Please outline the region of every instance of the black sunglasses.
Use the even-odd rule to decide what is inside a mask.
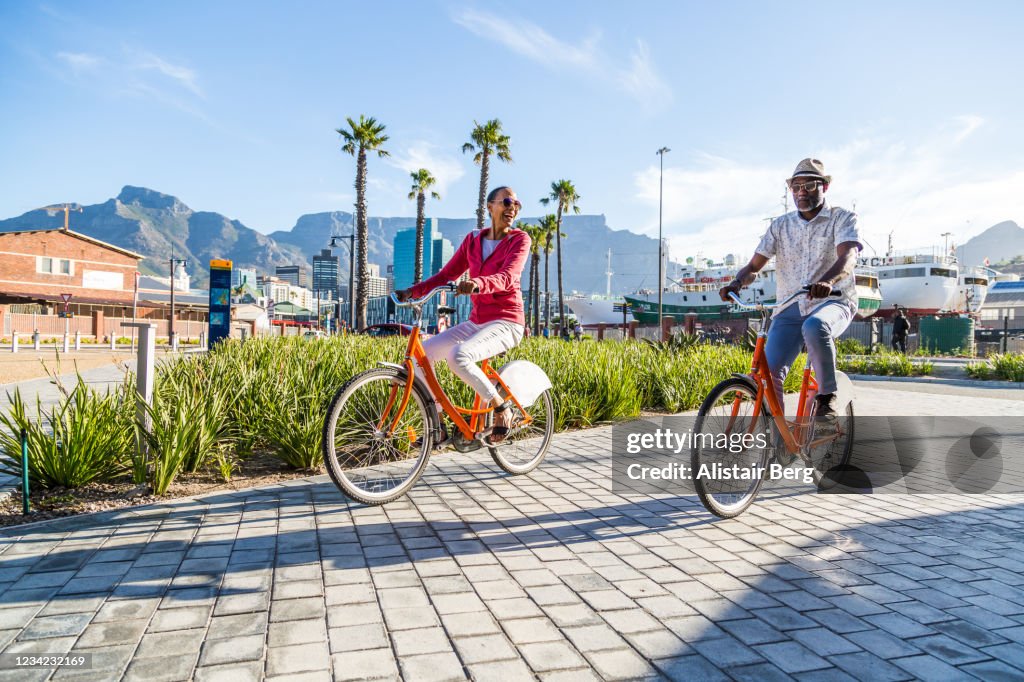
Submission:
[[[505,207],[509,207],[514,205],[521,210],[522,204],[518,199],[514,199],[506,197],[501,200],[502,205]],[[495,199],[491,203],[497,202],[499,200]]]

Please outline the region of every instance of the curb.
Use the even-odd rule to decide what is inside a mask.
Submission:
[[[937,377],[901,377],[878,375],[847,374],[850,379],[859,381],[876,382],[914,383],[971,387],[999,388],[1010,389],[1024,389],[1024,382],[1019,382],[992,380],[957,379]]]
[[[233,490],[212,491],[198,495],[173,498],[148,504],[89,512],[63,517],[34,521],[22,524],[0,527],[0,542],[19,536],[26,530],[30,531],[42,526],[54,524],[85,525],[104,516],[113,519],[120,515],[143,516],[161,508],[173,508],[201,504],[204,498],[221,495],[236,496],[246,496],[263,493],[269,489],[280,487],[292,487],[311,484],[315,485],[330,481],[328,474],[317,474],[309,476],[258,486]],[[12,491],[0,492],[0,499],[10,495]]]

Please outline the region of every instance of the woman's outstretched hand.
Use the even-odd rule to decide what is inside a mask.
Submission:
[[[457,288],[457,293],[467,295],[474,293],[476,290],[476,285],[470,280],[465,280],[458,283]]]

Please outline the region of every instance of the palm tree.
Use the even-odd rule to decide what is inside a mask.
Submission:
[[[417,198],[417,206],[416,239],[415,252],[414,283],[420,282],[423,277],[425,208],[426,193],[437,181],[427,169],[422,168],[417,171],[409,173],[414,181],[407,199]],[[429,191],[433,199],[440,200],[441,196],[435,191]]]
[[[542,229],[539,225],[528,224],[520,221],[514,226],[524,231],[531,238],[531,256],[529,278],[530,304],[530,316],[527,320],[527,325],[535,336],[538,332],[539,321],[538,308],[539,300],[537,292],[539,278],[540,244]]]
[[[544,277],[545,281],[544,288],[545,303],[544,324],[545,328],[550,328],[550,322],[549,318],[550,308],[549,267],[549,256],[554,249],[555,241],[554,234],[557,230],[557,223],[555,214],[548,214],[540,219],[541,236],[540,239],[540,247],[544,253]]]
[[[489,158],[493,154],[506,163],[512,163],[509,146],[510,142],[509,136],[502,134],[500,120],[493,119],[481,125],[474,121],[474,128],[471,134],[471,141],[464,144],[462,148],[463,153],[476,152],[473,161],[480,165],[481,169],[477,215],[477,230],[484,228],[485,206],[489,176]]]
[[[349,128],[340,128],[336,130],[344,140],[342,151],[357,157],[357,169],[355,182],[356,196],[356,264],[358,276],[355,301],[356,309],[356,325],[359,330],[365,327],[368,301],[368,230],[365,192],[367,168],[366,161],[367,151],[376,151],[379,158],[390,154],[381,147],[390,138],[383,134],[386,126],[379,123],[372,117],[366,118],[361,114],[357,123],[351,118],[346,118]]]
[[[558,282],[559,324],[564,326],[565,317],[564,310],[563,278],[561,236],[561,229],[563,212],[570,210],[577,214],[581,213],[577,203],[580,199],[576,189],[570,180],[563,179],[551,184],[551,192],[549,196],[541,199],[541,203],[546,206],[553,201],[557,204],[557,228],[555,232],[557,247],[557,276]]]

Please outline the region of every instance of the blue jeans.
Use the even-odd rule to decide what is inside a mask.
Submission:
[[[801,344],[806,345],[812,368],[819,386],[819,394],[831,394],[837,390],[834,340],[849,326],[854,314],[843,302],[830,301],[821,305],[806,316],[800,315],[799,306],[795,302],[772,318],[765,348],[766,358],[774,381],[779,402],[783,404],[783,384],[790,368],[801,350]]]

